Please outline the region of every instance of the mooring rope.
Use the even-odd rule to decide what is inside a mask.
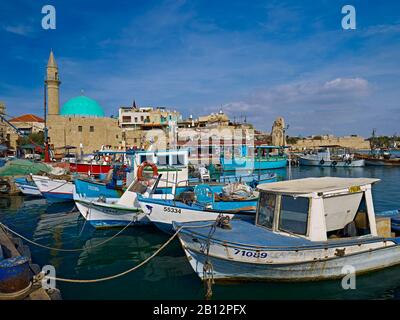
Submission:
[[[135,220],[131,220],[127,225],[114,235],[111,237],[95,245],[88,248],[84,248],[66,249],[51,247],[44,245],[41,244],[27,238],[22,235],[11,229],[7,226],[0,222],[0,226],[4,228],[15,235],[34,245],[50,250],[65,252],[77,252],[84,251],[88,249],[92,249],[100,246],[110,241],[119,235],[133,223],[135,222]]]
[[[54,280],[63,282],[76,283],[93,283],[106,281],[118,278],[136,270],[150,261],[166,247],[178,234],[183,227],[184,226],[180,226],[176,231],[173,236],[172,236],[158,249],[151,255],[143,261],[134,267],[131,268],[122,272],[111,276],[95,279],[71,279],[54,277],[46,276],[46,278],[50,280]]]

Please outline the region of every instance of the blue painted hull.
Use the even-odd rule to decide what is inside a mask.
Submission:
[[[97,198],[101,196],[105,197],[106,198],[120,198],[123,192],[122,190],[118,190],[109,188],[103,183],[96,182],[78,179],[75,180],[75,185],[76,191],[78,194],[85,195],[85,197],[90,198]]]
[[[42,197],[42,195],[35,183],[32,181],[27,180],[27,178],[23,177],[19,178],[16,178],[15,181],[16,186],[18,187],[23,194],[29,196],[33,196]]]
[[[89,223],[94,227],[97,229],[108,228],[122,228],[126,226],[130,223],[129,221],[117,220],[90,220]],[[137,221],[132,223],[131,222],[130,226],[143,225],[149,224],[149,222],[147,221]]]
[[[224,163],[223,166],[223,170],[225,171],[248,170],[267,170],[274,169],[285,168],[287,164],[287,159],[281,159],[283,160],[259,161],[250,160],[240,161],[241,160],[230,162],[232,163]]]
[[[73,194],[65,193],[47,192],[43,192],[42,195],[50,202],[60,202],[73,201]]]

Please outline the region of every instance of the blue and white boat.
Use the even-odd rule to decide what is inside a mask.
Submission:
[[[365,178],[341,178],[324,177],[293,180],[261,185],[258,188],[260,194],[255,222],[232,219],[228,228],[218,228],[215,221],[208,221],[184,223],[174,222],[174,229],[179,230],[179,239],[190,264],[199,277],[203,279],[211,276],[216,280],[245,280],[304,281],[342,278],[350,272],[358,274],[381,269],[400,264],[400,238],[392,237],[391,233],[385,233],[382,228],[377,228],[371,189],[373,184],[380,180]],[[358,224],[360,215],[366,217],[367,226]]]
[[[121,197],[124,191],[120,188],[116,188],[103,182],[93,180],[89,179],[77,178],[74,181],[75,185],[76,193],[83,197],[90,198],[94,198],[96,199],[100,197],[107,198],[117,199]]]
[[[42,195],[38,188],[34,182],[30,177],[18,177],[20,178],[15,178],[15,184],[17,187],[24,195],[29,196],[34,196],[41,197]]]
[[[56,202],[73,201],[73,197],[74,185],[73,181],[66,180],[62,179],[56,179],[45,176],[32,175],[33,180],[40,192],[49,202]]]
[[[340,155],[332,155],[329,147],[320,147],[322,148],[315,153],[299,156],[299,164],[305,166],[331,167],[362,167],[366,164],[364,159],[355,159],[354,155],[348,153],[344,153]],[[336,148],[340,148],[337,145]]]
[[[172,199],[163,197],[157,198],[145,197],[138,194],[138,201],[143,212],[148,215],[148,219],[162,231],[168,233],[173,233],[173,221],[181,222],[200,221],[214,219],[222,213],[230,217],[237,216],[245,218],[254,218],[257,200],[257,196],[242,200],[223,200],[217,201],[215,198],[215,191],[209,185],[199,184],[194,189],[194,197],[189,196],[188,198],[182,197]]]
[[[222,155],[220,158],[220,163],[222,166],[224,172],[231,171],[252,170],[255,172],[258,170],[266,170],[284,168],[287,166],[287,162],[288,158],[284,151],[286,147],[274,146],[256,146],[251,152],[247,152],[243,153],[239,156],[232,154],[230,158],[226,157],[226,155]]]

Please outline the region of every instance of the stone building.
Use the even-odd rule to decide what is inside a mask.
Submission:
[[[17,128],[26,136],[28,136],[33,133],[44,132],[44,119],[37,116],[33,114],[26,114],[8,120],[13,126]],[[10,147],[13,149],[16,149],[19,136],[14,129],[8,126],[7,131],[7,135]]]
[[[4,119],[0,119],[0,144],[6,143],[8,141],[7,134],[7,124],[2,120]],[[5,105],[4,103],[0,101],[0,115],[5,116]]]
[[[56,153],[62,153],[65,146],[72,146],[77,147],[78,152],[89,153],[98,150],[103,146],[110,146],[116,149],[120,147],[122,143],[122,133],[119,127],[117,119],[106,117],[103,109],[96,100],[83,95],[72,98],[69,100],[60,108],[59,88],[61,83],[59,77],[58,67],[52,51],[51,51],[47,66],[47,75],[46,80],[48,109],[47,120],[49,142]]]

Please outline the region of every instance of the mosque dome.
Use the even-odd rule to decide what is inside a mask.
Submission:
[[[78,116],[89,116],[104,117],[105,115],[103,108],[99,105],[97,101],[83,95],[76,97],[69,100],[61,107],[60,115],[65,116],[73,115]]]

